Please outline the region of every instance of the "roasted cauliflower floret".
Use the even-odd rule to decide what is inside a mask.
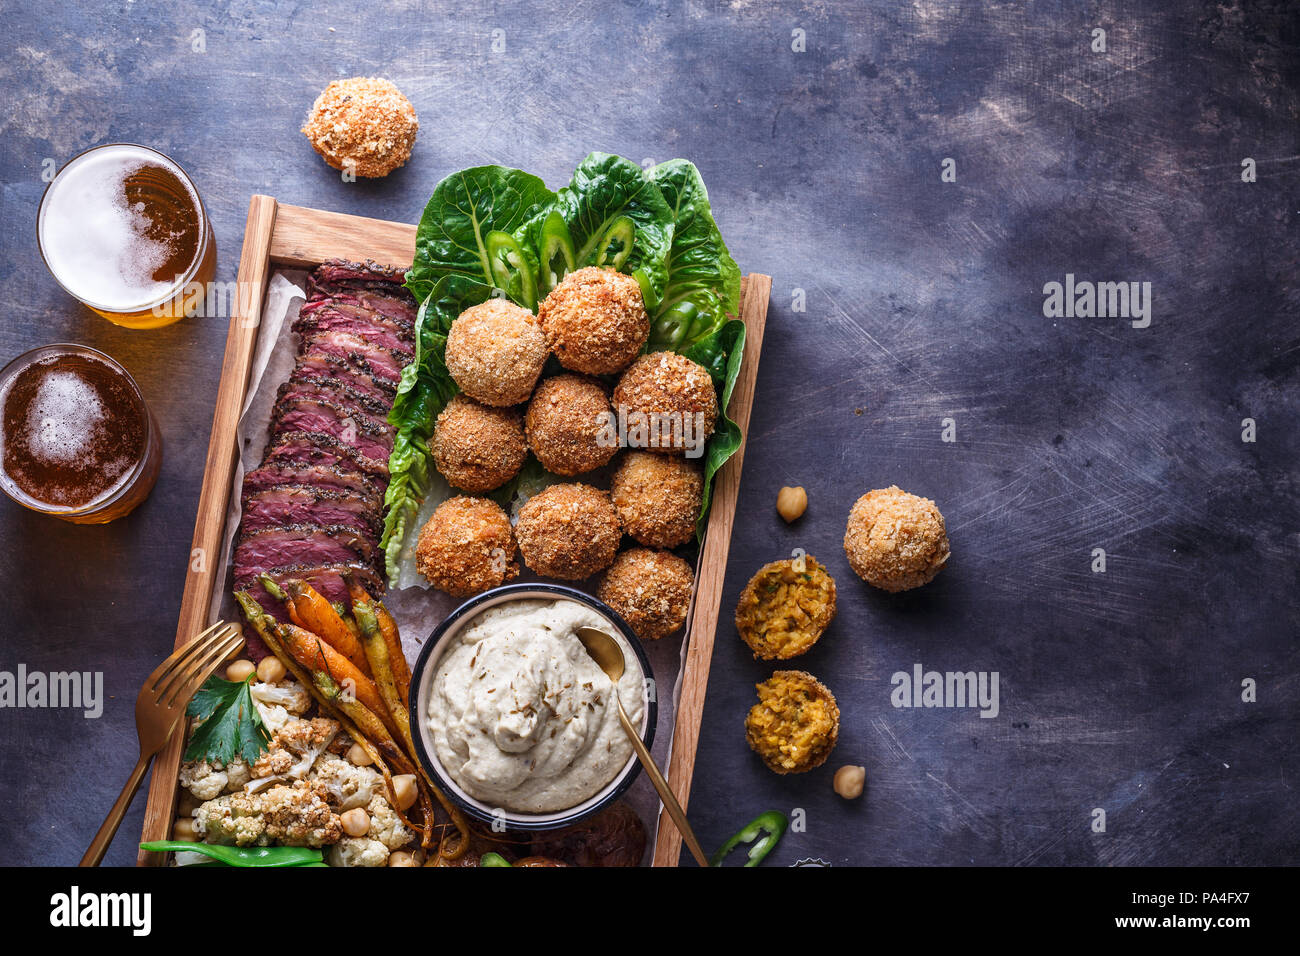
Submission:
[[[284,707],[277,705],[269,705],[254,701],[254,705],[268,733],[273,735],[281,730],[294,717]]]
[[[382,843],[390,850],[395,850],[415,840],[415,833],[403,824],[396,812],[382,795],[376,793],[367,805],[367,811],[370,817],[370,829],[367,836]]]
[[[283,707],[288,713],[298,716],[306,712],[311,704],[311,699],[307,690],[296,682],[285,680],[278,684],[256,682],[251,685],[250,692],[255,702],[260,704]]]
[[[342,811],[365,806],[371,802],[373,796],[383,788],[383,777],[371,767],[359,767],[332,753],[323,753],[317,759],[308,778],[313,784],[324,788],[328,800],[337,810]]]
[[[330,847],[327,856],[328,865],[338,867],[382,867],[386,865],[390,854],[389,849],[383,842],[367,837],[352,838],[348,836]]]
[[[223,764],[219,761],[198,760],[185,762],[180,768],[179,779],[181,786],[188,790],[199,800],[212,800],[224,792],[238,790],[248,782],[251,776],[250,768],[241,756],[237,756],[228,764]]]
[[[263,813],[266,823],[266,834],[275,843],[284,845],[319,847],[337,842],[342,836],[341,818],[330,808],[323,790],[305,781],[297,781],[292,786],[278,785],[263,793]]]
[[[206,842],[241,846],[277,844],[295,846],[319,847],[335,843],[343,836],[340,819],[330,808],[323,790],[302,780],[291,786],[277,785],[261,793],[244,792],[226,795],[204,803],[194,811],[195,830]]]
[[[305,777],[318,757],[327,747],[339,730],[339,724],[333,720],[318,717],[310,720],[294,718],[285,723],[275,734],[267,751],[263,753],[253,765],[251,774],[255,781],[254,790],[267,784],[256,782],[287,777],[300,780]]]
[[[204,803],[193,811],[195,832],[209,843],[240,846],[267,845],[266,826],[260,807],[260,796],[241,792],[220,797]]]

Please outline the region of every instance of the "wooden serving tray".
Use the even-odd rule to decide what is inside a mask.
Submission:
[[[227,570],[219,564],[238,451],[236,438],[269,279],[277,267],[311,268],[328,259],[373,260],[383,265],[409,266],[414,254],[416,226],[281,204],[270,196],[252,196],[238,270],[238,293],[231,316],[175,644],[180,647],[205,628],[215,589],[224,586]],[[707,530],[700,556],[667,777],[683,808],[688,802],[744,453],[744,444],[717,474]],[[751,274],[743,277],[738,314],[747,327],[743,360],[728,412],[744,434],[748,430],[771,285],[770,276]],[[156,759],[151,776],[141,842],[168,839],[175,814],[184,734],[177,733]],[[666,813],[661,811],[652,860],[654,866],[677,866],[682,840]],[[139,852],[138,865],[162,866],[166,854]]]

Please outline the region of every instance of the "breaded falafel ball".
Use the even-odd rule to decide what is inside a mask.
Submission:
[[[855,503],[848,518],[844,546],[850,565],[864,581],[886,591],[897,592],[918,587],[933,580],[949,557],[950,548],[944,520],[934,501],[904,492],[896,486],[868,492]]]
[[[458,496],[441,503],[420,531],[416,551],[416,568],[436,588],[456,597],[470,596],[500,585],[516,577],[519,569],[515,561],[516,545],[508,516],[495,502],[484,498]]]
[[[606,492],[582,483],[551,485],[528,500],[519,511],[515,532],[520,552],[528,568],[540,575],[565,580],[581,580],[609,567],[615,557],[622,533],[616,512]]]
[[[453,487],[476,494],[491,491],[504,484],[518,473],[526,457],[527,449],[522,417],[517,410],[486,406],[458,393],[451,400],[437,418],[431,448],[436,468]]]
[[[694,578],[693,571],[687,562],[668,551],[658,551],[646,548],[632,548],[618,555],[613,564],[605,573],[597,589],[597,597],[622,616],[638,637],[644,641],[656,640],[674,633],[684,625],[690,603]]]
[[[719,410],[716,392],[711,376],[703,366],[677,353],[662,351],[642,355],[623,374],[613,392],[613,401],[616,412],[627,420],[628,444],[656,453],[679,454],[690,452],[690,457],[700,457],[705,439],[713,433]],[[639,421],[649,426],[648,434],[638,437],[634,432]]]
[[[833,694],[812,675],[802,671],[776,671],[770,679],[755,686],[760,700],[749,712],[745,721],[747,742],[773,772],[783,774],[806,772],[824,763],[837,743],[840,713]]]
[[[526,435],[530,448],[546,470],[561,476],[576,476],[608,464],[619,448],[607,421],[612,414],[605,386],[597,379],[577,374],[567,373],[546,378],[537,388],[528,406],[525,417]]]
[[[503,407],[519,404],[527,400],[537,382],[548,355],[545,336],[535,317],[528,311],[505,299],[491,298],[464,311],[453,323],[447,337],[445,359],[448,371],[462,392],[481,403],[496,407]]]
[[[631,363],[648,340],[650,327],[639,283],[633,278],[607,268],[585,267],[569,274],[551,291],[539,307],[538,317],[551,349],[565,369],[592,375],[604,375],[621,371]]]
[[[357,176],[369,178],[383,177],[409,160],[418,129],[418,117],[411,103],[391,81],[380,78],[354,77],[331,82],[316,100],[302,129],[312,146],[332,168],[351,171]]]
[[[804,653],[815,644],[835,617],[837,606],[836,584],[829,573],[810,554],[798,559],[787,559],[769,563],[756,572],[743,591],[735,613],[736,630],[753,652],[756,659],[788,659]]]
[[[643,545],[659,548],[674,548],[687,542],[693,536],[702,504],[704,482],[702,466],[687,458],[629,450],[621,459],[611,481],[611,497],[626,532]]]

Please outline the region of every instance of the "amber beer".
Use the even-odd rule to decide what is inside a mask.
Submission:
[[[76,523],[107,523],[130,512],[148,497],[159,473],[162,449],[160,432],[132,376],[115,361],[99,351],[78,345],[53,345],[33,350],[13,360],[0,373],[0,486],[13,500],[30,509]]]
[[[84,304],[116,324],[139,329],[159,327],[177,321],[203,297],[192,294],[195,287],[206,288],[215,275],[216,247],[212,227],[194,184],[178,164],[155,150],[133,144],[111,144],[90,149],[71,160],[47,187],[38,212],[38,238],[43,258],[59,285]]]

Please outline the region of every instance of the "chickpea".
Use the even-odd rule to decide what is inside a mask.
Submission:
[[[174,840],[193,842],[197,842],[197,836],[194,826],[194,821],[192,817],[179,817],[173,822],[172,836]]]
[[[416,778],[414,774],[401,774],[392,777],[395,798],[397,802],[397,808],[402,811],[409,809],[416,801],[417,797]]]
[[[226,669],[226,679],[233,682],[243,682],[256,672],[256,667],[251,660],[244,659],[239,659],[229,665]]]
[[[347,752],[346,758],[353,766],[362,767],[370,766],[373,762],[371,757],[367,750],[358,743],[353,743]]]
[[[340,822],[343,830],[348,836],[355,837],[364,836],[370,829],[371,820],[366,810],[358,807],[346,811],[340,815]]]
[[[776,506],[779,514],[787,523],[791,523],[803,515],[807,507],[808,501],[806,492],[802,486],[790,487],[780,488],[777,498]]]
[[[259,681],[272,684],[279,683],[285,676],[287,670],[278,657],[271,655],[259,662],[256,668],[257,677]]]
[[[835,792],[844,799],[856,799],[862,795],[865,785],[865,766],[846,765],[839,768],[836,772],[833,779],[833,787]]]
[[[415,860],[414,856],[408,852],[399,850],[391,853],[388,862],[388,867],[414,867],[418,865]]]
[[[239,659],[240,655],[245,649],[245,644],[238,644],[233,650],[228,653],[223,662],[229,664]],[[242,625],[234,624],[238,631],[242,638]]]

